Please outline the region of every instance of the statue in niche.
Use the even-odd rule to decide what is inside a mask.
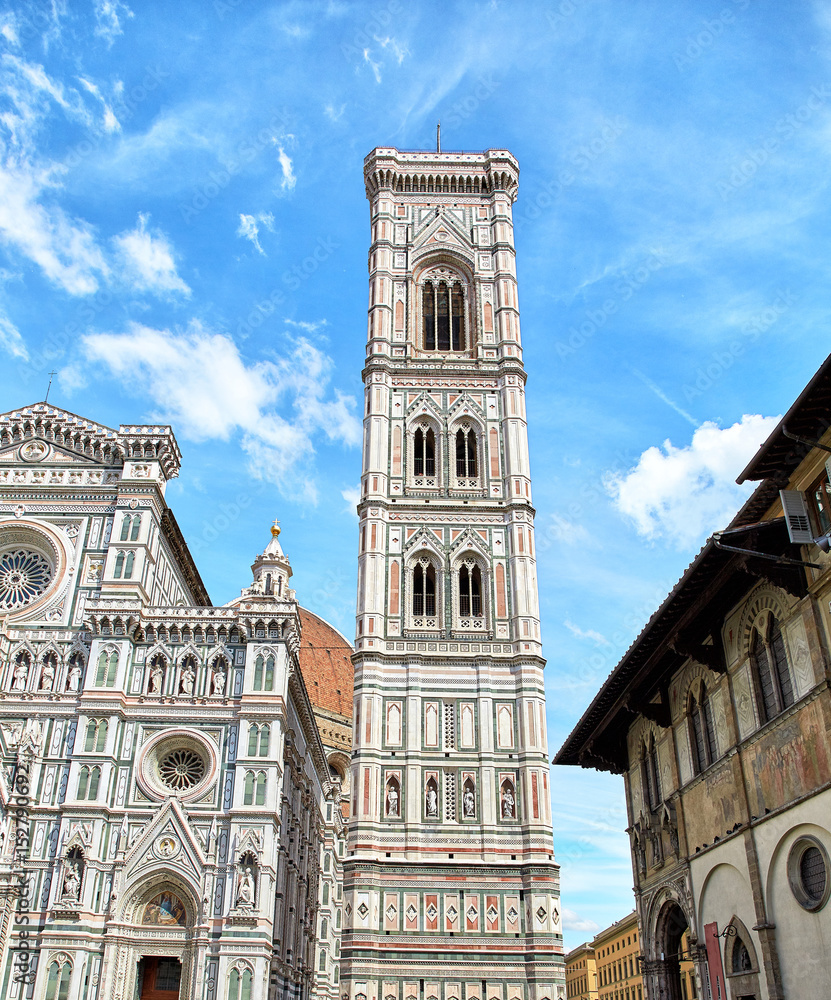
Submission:
[[[238,880],[237,886],[236,905],[240,907],[250,908],[253,904],[254,900],[254,881],[252,873],[251,866],[247,865],[241,873]]]
[[[78,692],[80,689],[82,671],[80,667],[77,663],[73,663],[70,667],[67,679],[67,690],[71,692]]]
[[[13,673],[13,690],[18,691],[25,691],[28,674],[28,665],[24,657],[18,660]]]
[[[510,819],[514,818],[514,814],[515,801],[512,786],[507,782],[502,786],[501,801],[501,814],[503,819]]]
[[[192,695],[194,687],[195,674],[190,665],[186,664],[182,672],[180,682],[180,693],[187,695]]]
[[[397,788],[395,784],[391,783],[388,788],[387,795],[387,805],[386,816],[399,816],[399,796]]]
[[[79,896],[81,879],[78,862],[70,861],[67,865],[63,882],[61,900],[77,900]]]
[[[226,673],[224,667],[224,662],[220,660],[214,666],[211,677],[212,690],[212,694],[220,696],[225,695],[226,679]]]
[[[40,684],[40,690],[51,690],[54,682],[55,672],[54,662],[49,658],[44,662]]]
[[[163,678],[163,669],[161,665],[158,661],[154,661],[151,665],[150,680],[149,689],[150,693],[160,693],[161,691]]]
[[[466,818],[470,818],[475,817],[475,797],[472,788],[466,785],[463,796],[463,813]]]
[[[434,818],[438,816],[438,798],[436,790],[432,785],[428,785],[426,793],[426,816]]]

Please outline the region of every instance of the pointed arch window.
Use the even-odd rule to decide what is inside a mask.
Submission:
[[[642,744],[641,753],[641,762],[642,778],[645,795],[649,808],[654,812],[658,809],[661,803],[660,773],[659,768],[657,748],[655,743],[654,734],[650,734],[647,740]]]
[[[124,564],[124,579],[131,579],[132,577],[135,559],[135,553],[132,551],[128,551]]]
[[[689,705],[690,736],[693,754],[693,763],[695,774],[701,773],[718,757],[712,709],[706,688],[702,684],[698,697],[691,695]]]
[[[105,649],[100,652],[98,660],[96,676],[96,686],[114,687],[116,678],[118,663],[118,651]]]
[[[413,587],[412,612],[414,616],[433,616],[436,612],[436,591],[435,570],[432,564],[423,565],[419,563],[415,568],[413,575]]]
[[[460,478],[468,477],[473,478],[478,476],[477,461],[477,447],[476,436],[473,430],[458,429],[456,436],[456,475]]]
[[[425,432],[422,428],[417,428],[414,438],[414,475],[419,476],[435,476],[435,436],[433,430],[428,428]]]
[[[427,281],[422,288],[421,302],[422,312],[422,346],[425,351],[456,352],[466,350],[466,316],[467,312],[464,285],[450,276],[445,279]]]
[[[87,725],[85,743],[84,748],[86,752],[95,752],[99,753],[103,752],[105,748],[108,729],[107,720],[102,720],[90,719]]]
[[[266,787],[267,777],[265,772],[261,771],[257,774],[256,782],[255,799],[254,805],[263,806],[266,802]]]
[[[258,747],[259,735],[259,730],[257,724],[252,724],[249,729],[248,756],[256,756]]]
[[[259,757],[267,757],[269,753],[270,743],[270,728],[268,724],[264,724],[260,729],[259,740]]]
[[[459,573],[459,612],[462,617],[480,617],[482,613],[481,586],[481,571],[477,565],[470,567],[463,565]]]
[[[758,690],[760,714],[763,722],[770,720],[794,703],[794,691],[787,660],[784,639],[778,619],[771,613],[766,627],[754,628],[750,642],[750,659]]]
[[[122,576],[124,564],[125,554],[122,550],[116,556],[114,571],[113,575],[115,579],[120,579]]]
[[[67,1000],[69,993],[69,989],[72,971],[72,966],[69,961],[61,962],[56,960],[50,964],[48,972],[46,985],[45,1000]]]

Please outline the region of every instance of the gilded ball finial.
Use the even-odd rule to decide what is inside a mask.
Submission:
[[[271,528],[271,533],[274,538],[278,537],[281,532],[281,528],[279,526],[279,522],[276,518]]]

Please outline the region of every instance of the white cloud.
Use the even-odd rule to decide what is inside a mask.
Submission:
[[[296,177],[293,171],[293,166],[292,161],[281,145],[278,149],[278,157],[282,170],[281,189],[290,191],[294,189],[296,185]]]
[[[389,47],[399,65],[401,65],[409,52],[406,46],[402,47],[395,38],[390,36],[383,38],[375,36],[375,40],[385,49]]]
[[[735,479],[776,425],[779,418],[745,414],[739,422],[723,430],[711,422],[704,423],[694,433],[689,446],[677,448],[667,439],[661,448],[651,447],[642,454],[635,467],[626,472],[608,477],[605,484],[618,510],[633,522],[637,533],[650,540],[662,538],[672,541],[679,549],[690,548],[714,531],[725,526],[750,492],[750,485],[737,486]]]
[[[331,121],[336,122],[342,118],[346,108],[345,102],[336,108],[331,102],[324,107],[324,112]]]
[[[0,313],[0,347],[13,357],[17,357],[24,361],[28,360],[29,356],[27,348],[19,331],[13,323],[5,316]]]
[[[95,34],[104,39],[108,46],[112,46],[116,38],[123,33],[122,20],[131,18],[135,15],[130,8],[119,0],[95,0],[95,11],[97,22]]]
[[[152,232],[147,229],[148,215],[140,214],[136,227],[115,237],[113,241],[124,268],[123,274],[132,288],[137,291],[148,291],[157,294],[177,293],[190,296],[190,288],[178,275],[171,247],[166,236],[159,230]]]
[[[360,483],[352,487],[345,488],[341,490],[341,495],[346,504],[344,511],[357,519],[357,513],[356,508],[361,498],[361,494]]]
[[[368,48],[363,50],[363,57],[365,62],[368,63],[372,70],[375,77],[376,82],[380,84],[382,80],[380,69],[380,64],[373,61],[370,56],[370,51]]]
[[[121,126],[112,108],[102,94],[100,89],[97,85],[83,77],[79,77],[79,81],[87,91],[101,102],[103,109],[103,122],[104,130],[111,133],[121,130]]]
[[[587,639],[598,645],[606,646],[610,645],[609,641],[599,632],[590,629],[584,630],[566,618],[563,623],[566,628],[574,635],[578,638]]]
[[[12,13],[7,13],[0,18],[0,32],[9,44],[18,47],[20,45],[15,18]]]
[[[562,911],[562,917],[564,929],[580,932],[594,934],[600,930],[600,925],[588,918],[581,917],[574,911],[563,906]]]
[[[538,536],[542,535],[542,539],[572,545],[588,542],[589,534],[586,528],[578,523],[554,512],[543,530],[539,527],[537,531]]]
[[[317,321],[298,321],[286,318],[285,321],[286,324],[299,328],[310,334],[316,333],[320,329],[329,325],[328,320],[324,319]]]
[[[248,364],[231,338],[193,323],[185,332],[160,330],[134,323],[128,332],[91,334],[83,338],[82,346],[87,362],[102,365],[134,391],[147,397],[157,407],[151,418],[172,422],[183,437],[199,441],[211,439],[227,440],[238,433],[249,460],[249,471],[254,477],[274,483],[284,495],[315,502],[316,488],[311,470],[315,439],[322,435],[350,446],[360,443],[361,427],[355,416],[355,400],[336,391],[329,395],[332,361],[302,337],[296,341],[290,356]]]
[[[260,254],[266,255],[259,241],[259,223],[263,224],[267,229],[273,232],[274,219],[273,214],[262,212],[256,215],[240,214],[240,223],[236,232],[238,236],[245,238],[251,241]]]
[[[38,265],[49,279],[73,295],[88,295],[98,290],[100,278],[109,274],[109,267],[97,243],[93,229],[85,221],[70,218],[58,205],[38,203],[44,191],[56,185],[55,175],[46,168],[37,168],[33,163],[7,164],[0,168],[0,240],[13,247]]]

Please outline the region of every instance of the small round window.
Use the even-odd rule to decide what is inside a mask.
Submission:
[[[820,909],[827,901],[831,887],[831,880],[829,876],[829,857],[822,843],[814,837],[802,837],[796,842],[791,850],[788,861],[788,872],[790,885],[796,899],[804,908],[811,911]]]

